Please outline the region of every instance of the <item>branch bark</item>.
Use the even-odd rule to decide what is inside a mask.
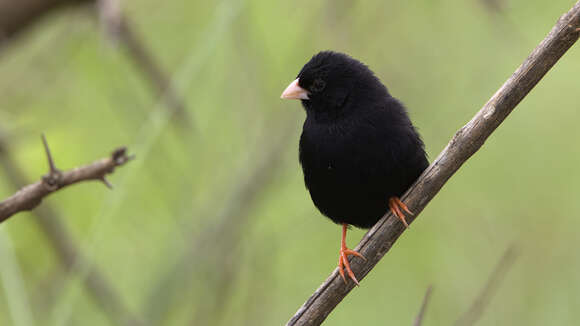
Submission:
[[[47,144],[43,135],[43,139],[50,167],[50,172],[39,181],[23,188],[10,197],[0,203],[0,223],[17,213],[23,211],[31,210],[38,206],[45,197],[52,193],[70,185],[84,181],[97,180],[102,182],[109,187],[111,186],[106,179],[106,175],[112,173],[116,167],[122,166],[134,157],[127,155],[127,151],[125,147],[118,148],[111,153],[110,157],[104,158],[91,164],[63,172],[59,171],[55,166]]]
[[[101,270],[97,264],[92,261],[83,253],[63,219],[48,202],[33,211],[37,218],[33,219],[47,239],[52,249],[66,271],[70,271],[75,266],[89,266],[89,271],[84,281],[85,287],[87,292],[108,317],[112,324],[117,325],[130,326],[147,325],[142,319],[131,311],[106,275]],[[9,181],[16,189],[22,185],[26,184],[26,177],[14,160],[9,147],[0,136],[0,165]]]
[[[491,134],[560,58],[578,39],[580,32],[580,1],[574,5],[570,11],[563,15],[545,38],[512,75],[469,122],[457,132],[445,148],[402,198],[416,215],[408,218],[411,223],[449,179],[461,166],[468,159],[480,148]],[[364,255],[368,260],[352,259],[351,268],[361,281],[390,249],[405,229],[397,218],[388,213],[367,232],[355,250]],[[335,270],[327,279],[311,296],[288,322],[286,326],[311,325],[320,325],[330,313],[355,286],[351,281],[346,285]]]

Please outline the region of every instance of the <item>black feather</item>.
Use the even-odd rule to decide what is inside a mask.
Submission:
[[[309,100],[301,100],[307,114],[300,140],[299,157],[304,174],[305,183],[317,208],[326,216],[337,223],[346,223],[359,227],[368,228],[375,224],[388,210],[388,198],[401,196],[426,168],[428,163],[422,140],[411,122],[403,105],[388,93],[387,89],[366,65],[344,54],[328,51],[317,53],[298,73],[299,86],[309,91]]]

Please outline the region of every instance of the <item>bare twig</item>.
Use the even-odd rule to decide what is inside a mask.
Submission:
[[[425,294],[418,314],[415,320],[413,325],[416,326],[421,326],[423,321],[424,315],[426,311],[427,306],[432,293],[433,287],[431,284],[427,289]]]
[[[30,185],[26,186],[10,197],[0,203],[0,223],[7,219],[16,213],[22,211],[31,210],[40,204],[43,198],[56,191],[67,186],[84,181],[95,180],[103,181],[106,175],[112,173],[116,167],[123,165],[134,157],[127,154],[127,151],[125,147],[118,148],[112,152],[110,157],[104,158],[91,164],[87,165],[64,172],[60,172],[55,166],[47,144],[43,135],[43,139],[50,167],[50,171],[47,175],[43,176],[42,180]]]
[[[286,127],[284,131],[266,147],[262,143],[257,146],[259,152],[265,152],[261,157],[254,157],[251,161],[251,169],[235,188],[233,194],[226,203],[219,219],[221,222],[218,229],[214,229],[211,233],[204,233],[204,243],[211,243],[211,238],[220,237],[224,240],[217,244],[212,244],[211,254],[218,257],[223,257],[215,268],[214,277],[215,283],[209,288],[216,289],[212,297],[203,296],[204,304],[196,308],[193,319],[188,325],[218,325],[223,316],[220,312],[231,297],[236,275],[242,269],[234,267],[242,264],[240,254],[232,248],[239,248],[245,229],[243,229],[251,220],[252,210],[267,188],[268,183],[272,182],[280,168],[280,159],[282,155],[288,148],[289,143],[295,138],[290,136],[295,132],[295,127]],[[189,258],[191,263],[200,258],[193,256]]]
[[[237,247],[242,235],[241,231],[250,218],[251,209],[256,203],[262,190],[273,180],[280,165],[278,161],[292,139],[293,128],[287,128],[275,140],[264,149],[263,143],[257,147],[263,154],[252,160],[251,170],[243,174],[238,183],[231,186],[232,190],[225,202],[210,220],[215,221],[204,230],[201,237],[195,237],[190,247],[160,279],[154,286],[143,311],[147,313],[148,319],[152,324],[160,324],[171,304],[170,295],[177,290],[185,288],[191,280],[191,275],[195,275],[195,269],[200,267],[196,262],[204,257],[211,256],[224,257],[222,263],[232,266],[237,265],[236,256],[232,255],[233,249]],[[207,321],[223,303],[231,289],[230,282],[234,277],[233,273],[238,270],[223,266],[215,269],[212,273],[217,281],[215,287],[219,289],[212,298],[205,297],[204,309],[200,309],[195,317],[195,324],[204,325]],[[216,205],[211,204],[211,211],[215,211]],[[217,237],[224,240],[216,242]]]
[[[465,326],[474,325],[479,320],[494,294],[496,293],[507,272],[516,260],[518,254],[516,249],[513,245],[508,247],[493,270],[484,286],[473,302],[468,310],[456,321],[455,326]]]
[[[60,262],[67,271],[71,271],[76,266],[87,266],[89,271],[84,279],[84,285],[87,292],[95,303],[104,313],[110,320],[112,324],[122,326],[127,326],[148,325],[140,317],[135,315],[126,304],[105,273],[81,251],[71,233],[63,220],[52,206],[45,204],[34,210],[34,213],[37,217],[35,221],[47,238]]]
[[[497,14],[501,13],[506,10],[507,4],[505,0],[481,0],[479,1],[485,8],[485,9],[492,13]]]
[[[172,85],[169,78],[160,66],[159,62],[134,30],[129,20],[122,12],[118,0],[21,0],[19,1],[0,1],[0,46],[4,40],[12,38],[47,14],[62,8],[91,3],[97,6],[99,15],[106,29],[113,38],[118,40],[126,47],[129,56],[144,75],[158,96],[175,117],[174,121],[181,123],[185,127],[191,127],[193,124],[186,108],[185,102]]]
[[[91,0],[21,0],[17,1],[0,1],[0,44],[3,39],[9,39],[39,20],[44,15],[60,8],[74,6],[90,2]]]
[[[402,198],[416,215],[409,218],[412,222],[449,179],[461,166],[468,159],[482,146],[484,142],[559,59],[577,40],[579,36],[575,29],[580,28],[580,0],[569,12],[563,15],[545,38],[515,72],[472,119],[457,132],[446,147]],[[397,218],[388,213],[365,235],[355,250],[364,255],[368,260],[352,259],[351,268],[361,281],[390,249],[405,229]],[[288,322],[288,326],[307,325],[320,325],[328,315],[353,288],[353,283],[344,284],[336,269],[304,304]]]
[[[151,52],[135,31],[128,17],[123,14],[118,0],[96,0],[98,5],[101,22],[111,38],[119,42],[126,47],[129,56],[137,67],[143,74],[159,97],[164,103],[166,107],[174,116],[176,121],[182,123],[184,127],[192,127],[191,118],[187,111],[185,102],[173,86],[169,78]]]
[[[76,244],[71,233],[57,212],[48,202],[33,211],[37,218],[33,219],[47,238],[55,253],[66,270],[69,270],[77,264],[85,266],[90,266],[90,270],[85,280],[85,287],[97,305],[101,307],[113,324],[120,325],[143,325],[144,323],[130,312],[128,308],[105,275],[99,270],[98,266],[93,263],[83,254]],[[21,170],[10,154],[9,148],[2,138],[0,138],[0,165],[14,188],[17,188],[27,183],[25,175]]]

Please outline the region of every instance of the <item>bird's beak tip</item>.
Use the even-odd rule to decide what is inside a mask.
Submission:
[[[305,100],[309,99],[308,95],[308,91],[299,86],[298,81],[299,83],[299,79],[297,79],[290,83],[290,84],[283,92],[280,97],[282,99],[301,99]]]

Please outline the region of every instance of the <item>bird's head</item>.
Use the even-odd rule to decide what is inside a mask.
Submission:
[[[331,119],[345,116],[360,106],[355,103],[366,102],[375,98],[388,96],[387,90],[369,68],[362,63],[345,54],[329,51],[323,51],[313,56],[310,61],[305,64],[294,81],[282,92],[281,99],[300,99],[308,114],[312,113],[318,116]],[[348,105],[349,101],[356,105]]]

